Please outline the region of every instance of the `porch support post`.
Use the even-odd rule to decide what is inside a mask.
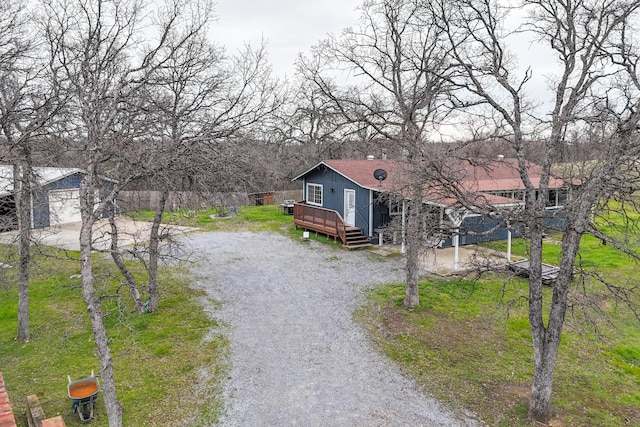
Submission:
[[[405,242],[406,212],[406,207],[405,200],[403,200],[402,203],[402,230],[401,235],[402,233],[401,240],[401,253],[405,254]]]
[[[369,238],[373,238],[373,224],[374,206],[373,202],[374,198],[372,189],[369,192],[370,197],[369,198],[369,227],[368,234]]]
[[[35,224],[34,199],[34,194],[32,191],[30,194],[30,226],[33,230],[35,228]],[[51,225],[51,218],[49,215],[49,225]]]
[[[459,259],[459,231],[457,228],[453,239],[454,247],[454,271],[457,271],[458,267]]]
[[[454,246],[454,270],[458,270],[459,258],[459,237],[460,227],[465,219],[469,212],[465,210],[463,211],[458,211],[451,209],[446,209],[445,212],[454,226],[453,231],[452,242]]]
[[[303,200],[301,201],[306,202],[307,200],[307,183],[306,178],[303,178],[302,183],[302,190]],[[323,197],[324,199],[324,195],[323,193]]]

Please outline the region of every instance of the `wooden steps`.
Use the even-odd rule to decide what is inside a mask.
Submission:
[[[356,227],[346,227],[346,241],[343,243],[346,247],[351,249],[367,247],[372,246],[368,237],[363,234],[362,229]]]

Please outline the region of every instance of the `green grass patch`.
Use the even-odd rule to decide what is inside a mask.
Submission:
[[[528,283],[521,278],[508,279],[495,275],[478,281],[425,279],[420,285],[421,305],[413,310],[403,309],[404,285],[386,285],[371,293],[367,306],[357,313],[381,349],[438,398],[456,407],[473,410],[487,425],[504,426],[525,425],[533,366],[533,355],[527,305]],[[603,426],[640,425],[640,327],[632,307],[640,308],[640,297],[636,289],[638,264],[627,255],[593,236],[584,235],[575,264],[584,274],[577,274],[569,293],[569,307],[556,368],[553,400],[556,416],[553,425],[572,426]],[[601,229],[636,251],[640,246],[629,229],[637,228],[637,214],[628,222],[618,212],[612,211],[599,222]],[[561,234],[551,234],[543,241],[543,262],[558,265],[561,254]],[[528,258],[528,243],[522,239],[513,239],[511,251],[514,256]],[[503,252],[507,251],[507,241],[495,241],[482,245]],[[544,298],[547,305],[551,298],[551,288],[544,288]],[[610,292],[610,284],[618,286],[616,296]]]
[[[152,314],[136,314],[126,287],[121,287],[111,261],[100,255],[95,255],[96,291],[105,297],[102,301],[114,363],[118,396],[124,407],[123,426],[209,425],[216,421],[221,410],[220,387],[228,344],[223,336],[204,339],[216,324],[205,315],[197,301],[205,295],[191,288],[185,271],[163,269],[160,282],[161,298],[159,312]],[[70,403],[67,394],[67,375],[79,379],[99,370],[89,319],[82,297],[80,279],[73,276],[79,273],[79,260],[67,257],[78,253],[67,254],[50,250],[47,254],[36,256],[29,293],[31,341],[27,343],[14,342],[17,331],[17,291],[13,281],[0,288],[0,366],[19,425],[26,425],[25,412],[26,396],[36,393],[47,417],[62,415],[67,426],[81,426],[76,414],[70,413]],[[108,426],[103,401],[98,398],[93,426]],[[12,250],[1,246],[0,255],[10,264]],[[141,283],[147,278],[139,267],[130,265]],[[7,275],[16,273],[12,270],[2,273]]]
[[[421,305],[410,312],[402,307],[404,286],[388,285],[371,294],[368,306],[358,314],[384,352],[440,399],[476,412],[487,424],[500,426],[527,425],[525,421],[532,378],[533,356],[526,300],[529,284],[521,278],[510,279],[494,276],[475,282],[460,280],[426,280],[420,285]],[[627,303],[640,308],[640,296],[635,291],[638,264],[627,255],[591,236],[586,235],[582,238],[576,264],[585,274],[577,274],[569,293],[569,305],[555,376],[553,402],[557,418],[554,425],[595,426],[640,425],[640,331],[637,318]],[[561,253],[561,235],[551,233],[543,243],[543,262],[558,265]],[[628,240],[630,249],[638,249],[616,226],[623,222],[612,213],[606,224],[608,233]],[[512,251],[513,256],[529,257],[527,241],[513,238]],[[482,244],[493,249],[506,252],[506,240]],[[599,278],[621,287],[615,296]],[[547,304],[551,298],[551,289],[545,288],[544,297]]]
[[[177,212],[166,212],[162,219],[164,223],[186,226],[197,227],[204,231],[220,231],[233,232],[242,231],[265,232],[274,232],[286,235],[295,240],[301,240],[304,230],[296,228],[293,223],[293,216],[284,214],[281,208],[277,205],[264,205],[262,206],[250,206],[238,207],[234,214],[225,209],[225,216],[219,216],[218,209],[214,208],[196,210],[194,215],[187,210],[183,209]],[[335,249],[342,248],[341,241],[311,231],[309,235],[309,240],[317,241]],[[152,221],[155,213],[149,209],[137,212],[127,212],[127,215],[136,220],[147,221]]]
[[[234,213],[227,209],[221,214],[218,208],[213,208],[192,210],[182,209],[178,211],[166,211],[163,217],[163,223],[194,227],[197,227],[204,231],[242,231],[246,230],[253,231],[284,232],[293,227],[293,216],[284,214],[278,205],[264,205],[262,206],[249,206],[237,207]],[[152,221],[155,213],[150,210],[141,210],[143,211],[127,212],[126,214],[136,220],[147,221]]]
[[[575,268],[587,271],[594,271],[601,275],[605,280],[627,284],[634,276],[639,264],[628,255],[605,244],[600,240],[590,235],[584,235],[581,240],[579,251],[575,261]],[[543,262],[554,265],[559,265],[562,247],[560,240],[561,236],[557,234],[550,234],[543,242]],[[512,239],[512,256],[528,258],[528,243],[522,239]],[[503,252],[507,252],[507,241],[495,241],[481,244],[486,247]]]
[[[524,299],[528,288],[525,280],[516,278],[506,282],[501,276],[492,276],[479,281],[426,279],[420,285],[421,304],[413,310],[403,309],[404,284],[389,284],[371,292],[367,305],[358,311],[357,315],[383,352],[439,399],[456,408],[466,408],[478,414],[489,426],[525,426],[533,365],[533,356],[527,309]],[[591,329],[577,326],[585,319],[578,313],[566,323],[557,364],[553,401],[559,425],[594,426],[640,425],[640,327],[628,310],[618,307],[614,309],[603,308],[609,316],[607,324],[601,326],[597,338]],[[550,289],[545,289],[546,298],[550,298]]]

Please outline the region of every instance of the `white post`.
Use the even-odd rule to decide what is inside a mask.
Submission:
[[[373,237],[373,233],[374,231],[373,227],[374,205],[373,192],[374,191],[370,190],[369,205],[369,224],[368,235],[369,237]]]
[[[510,229],[508,229],[507,244],[507,258],[508,262],[511,262],[511,250],[512,238],[512,234]]]
[[[34,195],[32,191],[30,194],[30,226],[33,230],[35,228],[35,224],[34,205]],[[51,218],[49,218],[50,224],[51,222]]]
[[[459,255],[459,237],[458,230],[456,230],[456,234],[454,236],[454,271],[457,271],[458,267]]]
[[[402,226],[401,247],[401,253],[405,254],[405,229],[406,215],[405,202],[403,199],[402,206]]]

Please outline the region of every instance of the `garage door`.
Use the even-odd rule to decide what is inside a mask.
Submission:
[[[66,190],[54,190],[49,192],[49,200],[50,226],[81,221],[79,202],[79,189],[68,189]]]

